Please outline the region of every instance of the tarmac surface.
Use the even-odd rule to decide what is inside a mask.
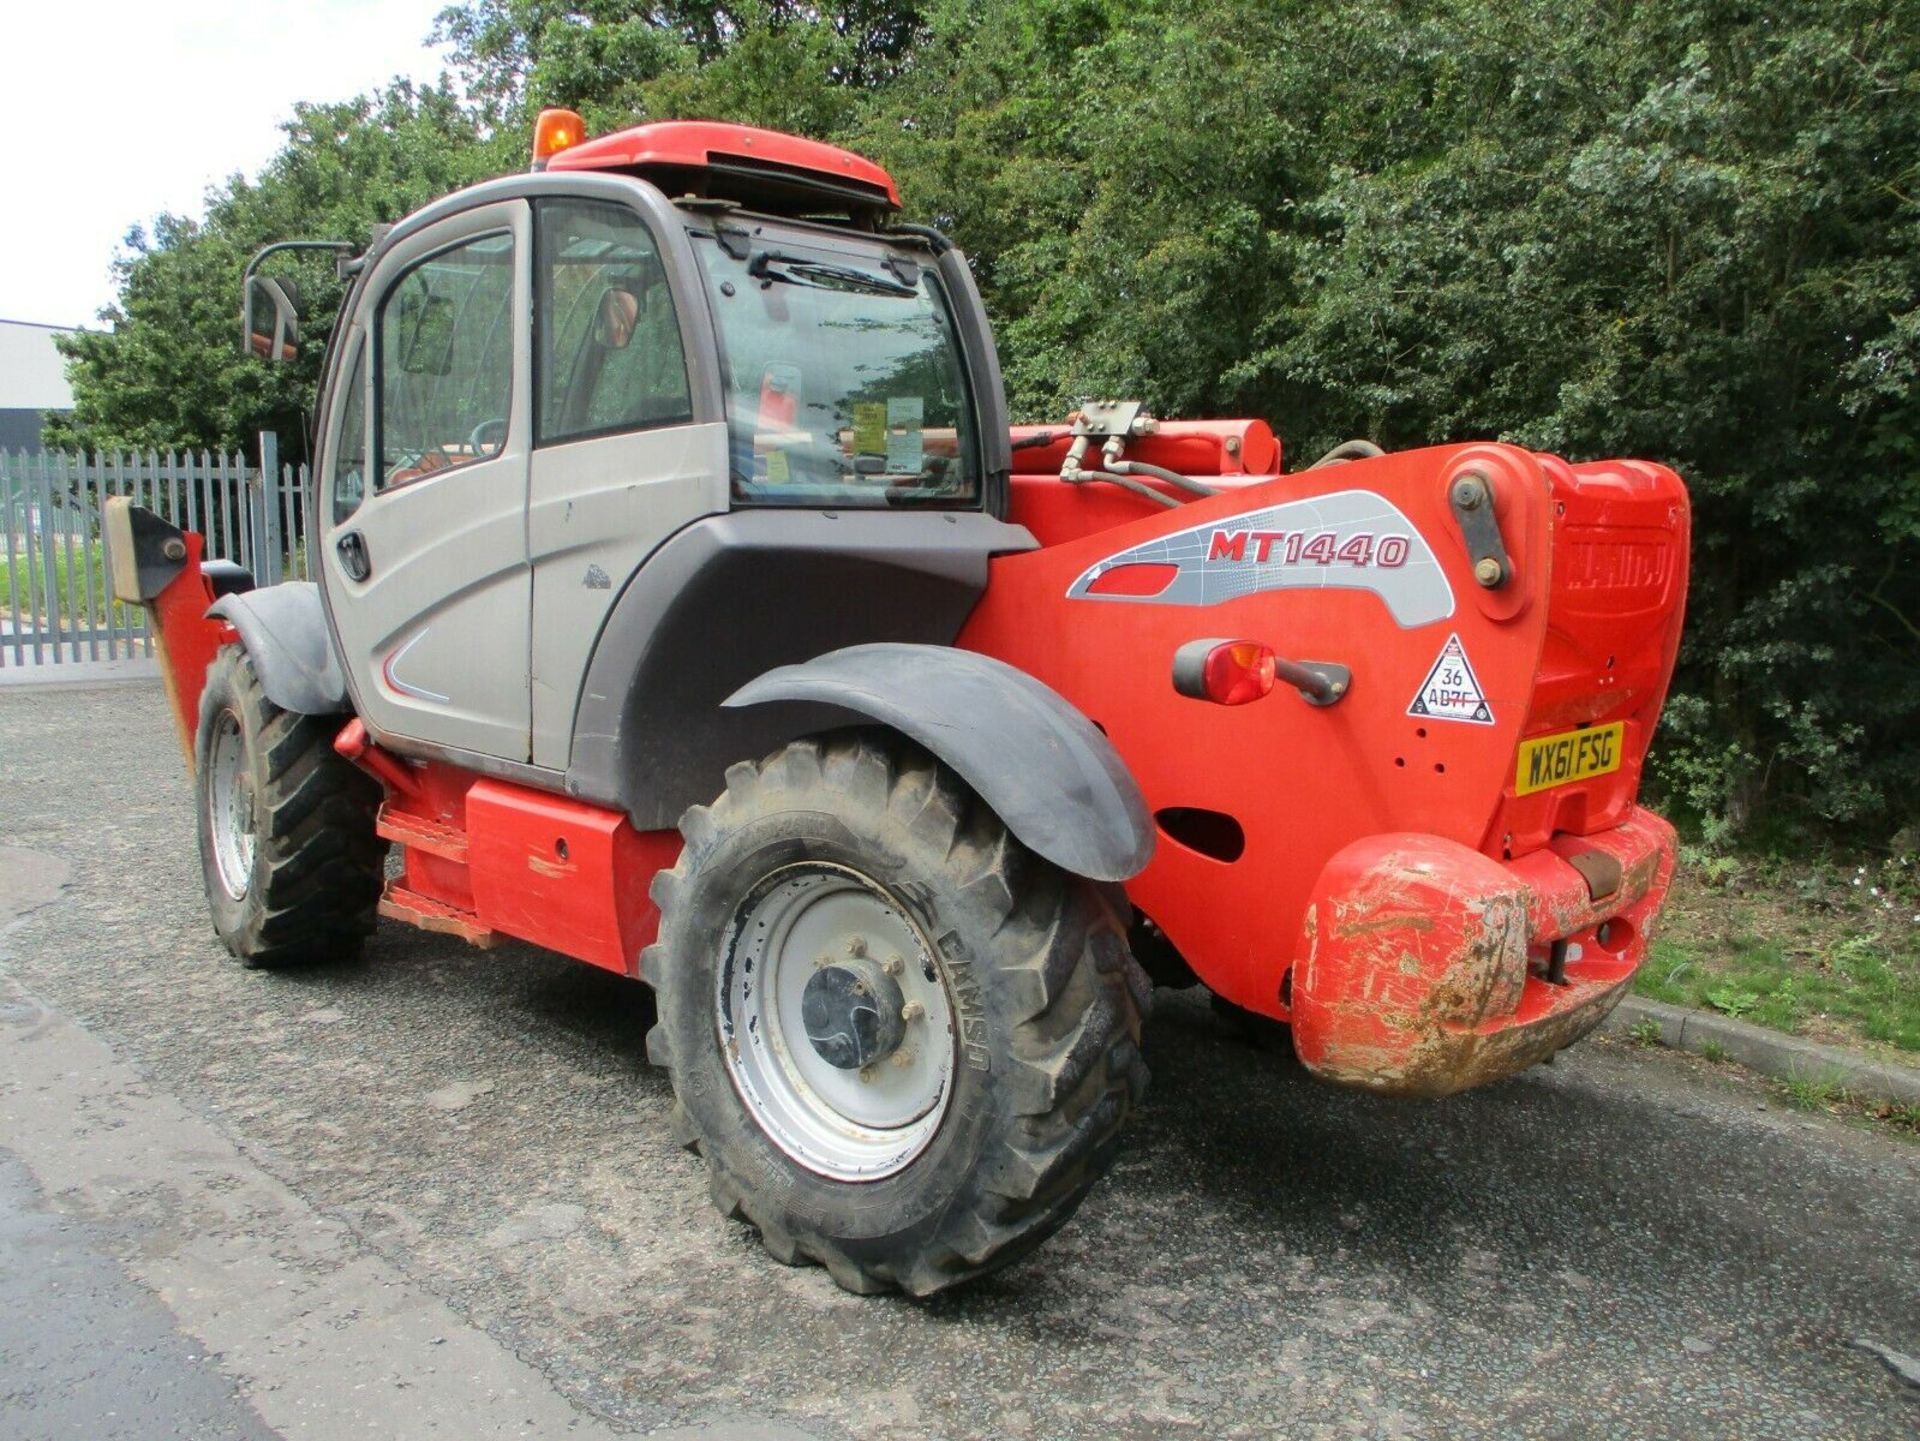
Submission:
[[[515,945],[484,953],[387,923],[359,961],[289,974],[251,974],[224,957],[205,918],[188,785],[158,686],[7,690],[0,694],[0,1435],[40,1436],[602,1436],[652,1432],[721,1438],[1570,1437],[1911,1438],[1920,1432],[1920,1393],[1857,1341],[1920,1356],[1920,1144],[1785,1107],[1748,1082],[1667,1053],[1592,1042],[1521,1078],[1439,1104],[1405,1105],[1334,1091],[1222,1031],[1199,993],[1160,992],[1146,1052],[1155,1078],[1119,1164],[1069,1226],[1013,1270],[927,1303],[846,1296],[819,1269],[784,1269],[709,1205],[701,1166],[671,1141],[666,1081],[643,1060],[650,993],[592,968]]]

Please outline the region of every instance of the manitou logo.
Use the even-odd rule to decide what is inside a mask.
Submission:
[[[1210,535],[1207,562],[1265,563],[1370,566],[1397,568],[1406,565],[1412,545],[1409,536],[1401,534],[1376,535],[1370,532],[1349,533],[1243,529],[1235,530],[1214,529]]]

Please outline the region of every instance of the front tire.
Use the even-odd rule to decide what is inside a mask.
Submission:
[[[1151,987],[1129,955],[1111,891],[1067,875],[1025,850],[959,778],[924,752],[890,736],[859,732],[795,742],[758,765],[735,765],[718,802],[686,813],[681,860],[654,882],[662,928],[641,969],[659,990],[659,1020],[648,1049],[673,1075],[676,1134],[706,1160],[716,1205],[757,1227],[769,1253],[786,1264],[821,1263],[842,1287],[862,1294],[898,1288],[923,1296],[1017,1260],[1066,1221],[1113,1159],[1122,1126],[1148,1080],[1138,1046]]]
[[[202,694],[195,740],[195,783],[199,846],[214,928],[229,952],[249,966],[268,967],[352,956],[373,928],[384,879],[386,844],[375,831],[381,788],[334,751],[332,742],[341,718],[306,716],[282,710],[267,699],[250,658],[241,646],[224,646],[210,665]]]

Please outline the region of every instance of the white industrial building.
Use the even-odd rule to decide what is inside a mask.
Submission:
[[[65,373],[65,361],[55,347],[55,338],[71,329],[0,318],[0,452],[40,449],[43,418],[49,413],[70,410],[74,400]]]

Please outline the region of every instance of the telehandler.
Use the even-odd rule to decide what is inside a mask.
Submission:
[[[107,518],[116,593],[151,612],[191,773],[213,923],[241,962],[271,968],[351,953],[383,916],[487,948],[509,938],[649,982],[658,992],[647,1055],[670,1070],[679,1138],[705,1158],[716,1203],[752,1224],[779,1260],[823,1264],[842,1287],[925,1295],[1008,1263],[1059,1228],[1106,1169],[1147,1075],[1140,1038],[1153,984],[1205,984],[1224,1005],[1287,1026],[1301,1062],[1321,1079],[1393,1096],[1440,1097],[1523,1070],[1590,1032],[1625,991],[1642,960],[1675,864],[1670,826],[1635,803],[1649,741],[1675,660],[1688,567],[1688,499],[1663,466],[1628,460],[1578,464],[1493,442],[1384,453],[1364,441],[1289,473],[1262,420],[1158,419],[1136,402],[1090,403],[1055,426],[1010,426],[992,334],[967,261],[936,231],[900,221],[893,179],[879,165],[817,142],[731,124],[657,123],[589,139],[566,111],[541,116],[532,171],[446,196],[388,229],[363,251],[330,241],[269,246],[246,276],[244,342],[271,362],[298,354],[291,284],[264,273],[269,255],[325,244],[348,287],[325,350],[305,532],[320,559],[316,580],[259,587],[231,564],[202,564],[203,541],[125,500]]]

